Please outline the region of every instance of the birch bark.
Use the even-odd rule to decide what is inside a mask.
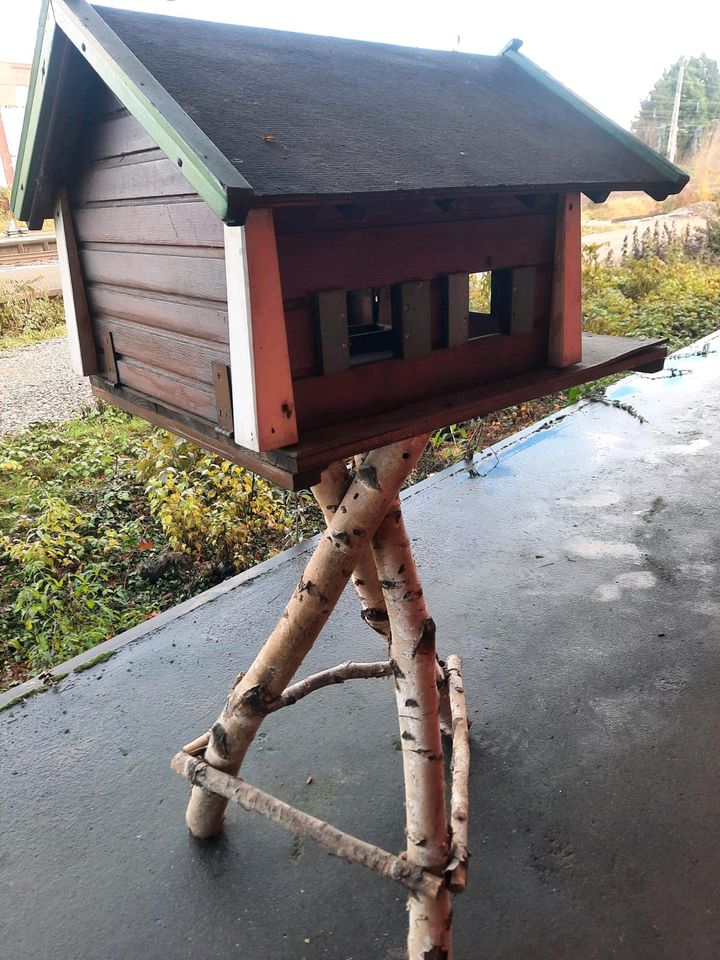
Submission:
[[[391,631],[390,660],[394,674],[405,782],[407,846],[406,853],[408,860],[439,876],[443,875],[448,861],[449,843],[445,798],[444,765],[439,718],[440,700],[436,679],[435,625],[428,613],[400,506],[397,499],[391,506],[372,541],[373,554],[386,601]],[[437,897],[411,893],[408,904],[409,914],[408,960],[451,960],[451,904],[449,891],[445,886]]]
[[[404,480],[416,463],[428,439],[422,436],[373,451],[365,458],[313,554],[278,623],[248,670],[232,690],[218,719],[211,729],[205,759],[212,767],[235,776],[265,716],[272,710],[315,641],[346,585],[366,544],[375,534]],[[199,838],[216,835],[222,825],[227,799],[194,786],[186,814],[187,827]],[[313,491],[320,502],[325,499],[322,481]]]

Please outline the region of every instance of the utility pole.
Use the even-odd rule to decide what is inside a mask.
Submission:
[[[685,69],[685,62],[684,57],[679,60],[679,68],[674,100],[671,122],[668,140],[667,159],[674,163],[676,156],[680,105]]]

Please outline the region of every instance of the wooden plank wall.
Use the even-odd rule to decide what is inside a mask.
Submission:
[[[538,197],[529,203],[510,195],[439,204],[430,200],[384,204],[334,208],[285,208],[274,211],[298,423],[302,430],[372,414],[495,379],[503,379],[546,363],[554,256],[556,196]],[[414,280],[430,280],[432,352],[412,359],[388,359],[321,376],[321,360],[317,342],[313,295],[322,291],[389,285]],[[445,347],[443,275],[535,266],[535,302],[530,331],[514,336],[491,336],[456,347]]]
[[[80,171],[69,192],[102,376],[112,370],[103,350],[110,332],[120,383],[180,410],[219,423],[213,383],[213,363],[229,364],[229,357],[223,225],[193,191],[176,166],[163,155],[136,121],[107,90],[97,103],[81,137],[81,155],[74,169]]]
[[[415,199],[357,205],[277,208],[274,217],[298,425],[301,431],[377,413],[537,368],[546,362],[555,232],[556,197],[520,198],[511,195],[439,202]],[[222,224],[189,187],[180,170],[158,150],[140,126],[107,91],[84,128],[76,184],[68,186],[101,371],[112,381],[116,370],[120,384],[178,410],[220,426],[213,380],[213,364],[229,364],[227,297]],[[322,291],[387,286],[415,280],[430,281],[432,352],[409,359],[393,358],[321,376],[314,297]],[[494,336],[447,348],[443,314],[445,275],[526,266],[536,267],[535,308],[530,330],[512,337]],[[111,342],[116,366],[104,355]]]

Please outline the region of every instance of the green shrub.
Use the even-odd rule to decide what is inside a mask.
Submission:
[[[61,298],[52,298],[38,292],[34,285],[29,281],[19,282],[11,281],[3,283],[0,289],[0,346],[7,346],[19,342],[36,342],[50,335],[57,335],[61,332],[64,321],[64,312]]]
[[[277,541],[277,535],[286,531],[286,517],[282,498],[272,485],[240,467],[202,450],[189,442],[160,431],[151,437],[137,466],[139,476],[145,484],[150,512],[158,521],[169,544],[176,550],[189,555],[194,561],[229,562],[234,569],[242,569],[264,558]]]
[[[4,438],[0,443],[0,667],[11,674],[16,663],[34,672],[86,649],[145,618],[156,606],[158,598],[149,592],[136,569],[146,555],[144,547],[155,533],[140,505],[142,488],[133,474],[132,465],[141,448],[141,436],[148,428],[119,411],[105,409],[60,427],[38,424],[16,437]]]
[[[626,259],[618,265],[599,264],[596,251],[592,248],[584,252],[583,298],[584,328],[591,332],[642,337],[667,337],[671,348],[681,347],[720,328],[720,265],[698,261],[681,256],[665,261],[653,256],[643,259]]]

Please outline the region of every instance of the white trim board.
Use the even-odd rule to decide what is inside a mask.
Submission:
[[[259,432],[254,363],[252,321],[245,227],[224,225],[226,277],[227,281],[228,315],[234,437],[236,443],[254,451],[259,452]]]

